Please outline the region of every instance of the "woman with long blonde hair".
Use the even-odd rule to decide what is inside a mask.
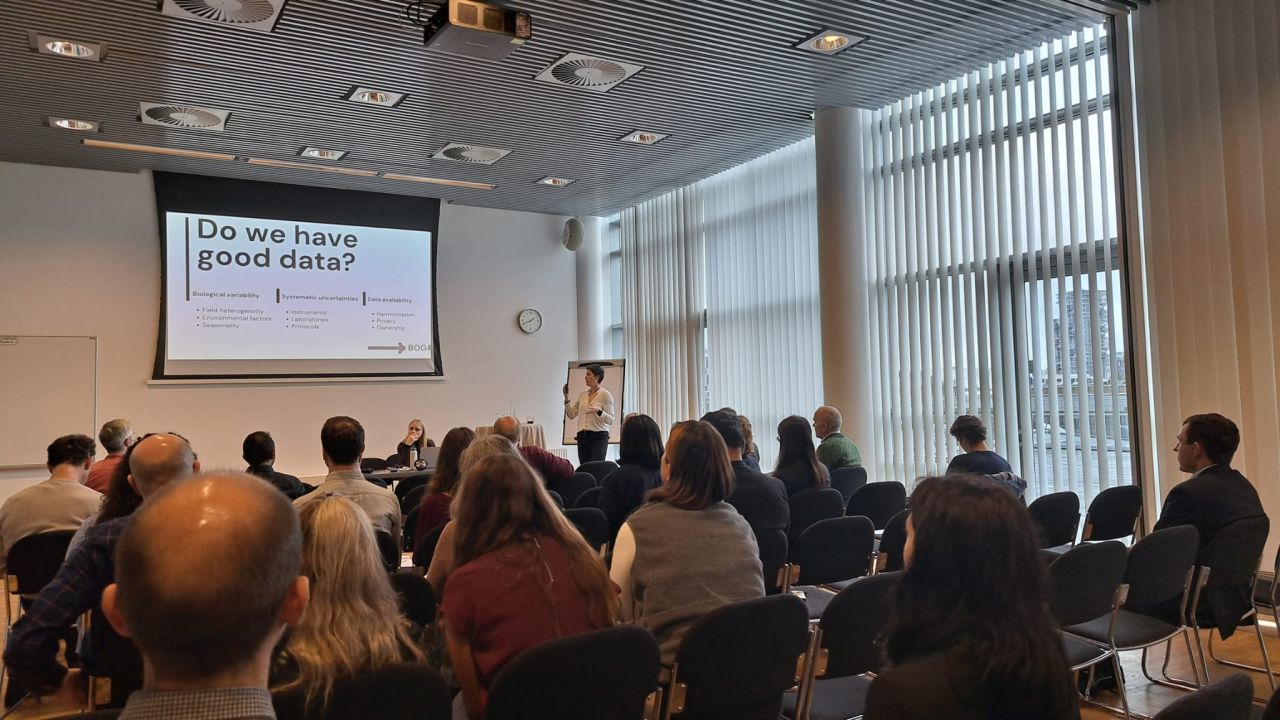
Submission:
[[[371,524],[365,512],[345,497],[334,495],[316,500],[300,508],[303,543],[302,572],[310,579],[310,601],[301,624],[292,631],[273,675],[273,684],[283,689],[304,687],[307,706],[327,704],[337,679],[393,663],[426,659],[412,632],[414,626],[401,616],[397,599],[382,562]]]

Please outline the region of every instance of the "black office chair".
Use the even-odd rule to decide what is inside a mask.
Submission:
[[[1235,674],[1176,700],[1155,715],[1153,720],[1250,720],[1252,711],[1253,683],[1249,677],[1243,674]],[[1269,717],[1264,713],[1263,718]]]
[[[603,487],[594,487],[588,489],[579,496],[574,506],[576,508],[599,508]]]
[[[6,560],[6,589],[10,595],[18,595],[25,598],[33,598],[53,579],[65,559],[68,547],[75,531],[67,530],[36,533],[20,539],[9,549]],[[17,618],[12,615],[11,602],[6,598],[6,623],[11,626]],[[22,604],[18,603],[18,617],[22,611]]]
[[[434,590],[425,577],[413,572],[394,572],[389,575],[393,588],[397,593],[401,615],[423,627],[428,627],[435,621],[438,602]]]
[[[385,567],[390,573],[400,568],[401,553],[400,547],[396,539],[389,533],[382,530],[376,530],[374,534],[377,545]]]
[[[398,452],[387,456],[384,460],[386,467],[399,467],[401,464],[399,453]]]
[[[419,507],[426,490],[425,484],[419,484],[418,486],[411,489],[400,498],[400,507],[402,515],[407,515],[410,511]]]
[[[609,543],[609,530],[607,518],[603,512],[597,508],[576,508],[565,510],[564,515],[578,530],[589,545],[595,550],[602,553],[606,550]]]
[[[84,657],[83,671],[87,678],[87,710],[123,707],[130,694],[142,688],[143,672],[143,662],[140,652],[131,640],[118,634],[106,618],[100,607],[96,607],[86,614],[84,624],[89,646],[92,652]]]
[[[560,494],[553,490],[548,490],[548,494],[558,509],[563,510],[565,509],[565,504],[564,500]]]
[[[416,529],[421,510],[421,507],[414,507],[410,511],[404,518],[402,525],[402,536],[403,550],[411,552],[416,548]]]
[[[646,711],[649,703],[656,703],[660,663],[659,647],[650,632],[636,626],[620,626],[588,633],[583,633],[547,642],[520,653],[498,672],[492,683],[484,720],[594,720],[639,719],[651,716]]]
[[[809,641],[808,613],[802,600],[790,594],[781,594],[727,605],[707,613],[689,629],[676,653],[670,676],[664,718],[687,720],[777,720],[781,711],[784,692],[797,684]]]
[[[837,468],[830,473],[831,488],[837,490],[843,497],[846,505],[856,491],[867,484],[867,473],[864,467],[845,466]]]
[[[322,707],[317,704],[307,707],[304,687],[273,693],[273,702],[278,720],[366,720],[371,717],[380,720],[451,720],[452,712],[450,690],[438,671],[424,663],[397,663],[339,679],[335,684],[328,704]]]
[[[788,545],[794,550],[802,533],[817,522],[829,519],[842,517],[845,513],[843,496],[833,488],[805,490],[787,499],[790,511],[790,522],[787,532]]]
[[[784,573],[789,572],[789,565],[787,561],[789,543],[786,533],[779,529],[764,529],[755,532],[761,562],[765,589],[767,595],[775,594],[789,587],[790,583],[790,577]]]
[[[388,465],[387,461],[377,458],[362,458],[360,465],[361,471],[365,473],[388,469]]]
[[[891,572],[904,570],[904,553],[906,538],[906,523],[910,510],[903,510],[892,517],[886,525],[879,541],[877,551],[877,572]]]
[[[845,514],[849,516],[861,515],[870,519],[876,530],[882,530],[893,516],[906,508],[906,488],[901,482],[893,481],[882,482],[870,483],[857,490],[850,499]]]
[[[1126,485],[1106,489],[1098,494],[1089,505],[1081,538],[1082,541],[1094,541],[1118,539],[1135,535],[1142,508],[1142,491],[1137,485]]]
[[[608,475],[618,468],[617,463],[609,460],[600,460],[598,461],[591,461],[583,464],[577,468],[576,472],[591,474],[595,479],[595,484],[601,484]]]
[[[799,582],[803,585],[830,584],[862,577],[871,571],[871,559],[874,548],[874,529],[870,520],[862,516],[847,516],[820,521],[809,528],[798,539],[792,555],[795,564],[799,566]]]
[[[1050,613],[1059,627],[1073,626],[1105,617],[1111,619],[1123,603],[1127,588],[1121,591],[1127,563],[1127,548],[1121,543],[1112,540],[1099,543],[1079,545],[1069,550],[1053,561],[1049,568],[1050,593],[1049,598]],[[1118,666],[1118,657],[1111,649],[1064,633],[1062,637],[1069,668],[1073,671],[1089,668],[1092,677],[1093,666],[1111,658],[1115,677],[1123,677]],[[1094,686],[1091,680],[1087,686]]]
[[[427,568],[429,567],[441,534],[447,522],[431,530],[422,538],[418,540],[417,545],[413,552],[412,561],[415,567]]]
[[[1241,616],[1233,617],[1240,596],[1253,598],[1254,585],[1269,532],[1269,519],[1264,515],[1234,522],[1219,530],[1199,557],[1199,569],[1195,583],[1196,588],[1188,615],[1206,682],[1211,682],[1209,667],[1199,630],[1218,628],[1218,633],[1209,632],[1209,651],[1216,661],[1237,667],[1252,668],[1244,664],[1224,661],[1213,654],[1213,637],[1216,633],[1225,640],[1238,625],[1251,625],[1259,644],[1267,677],[1273,693],[1276,689],[1268,651],[1253,603],[1248,603]]]
[[[1032,502],[1028,508],[1033,524],[1037,531],[1040,548],[1053,548],[1074,545],[1080,519],[1080,500],[1078,495],[1070,490],[1041,496]]]
[[[430,476],[423,476],[419,475],[405,478],[397,483],[394,489],[394,493],[401,502],[402,510],[407,506],[405,499],[408,494],[418,488],[425,487],[430,480]]]
[[[584,472],[576,472],[568,478],[560,478],[554,479],[547,484],[548,490],[557,493],[560,497],[564,507],[574,507],[577,500],[582,494],[593,488],[597,487],[597,480],[592,474]]]

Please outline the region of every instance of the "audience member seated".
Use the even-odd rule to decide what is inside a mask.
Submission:
[[[425,660],[420,644],[421,630],[400,615],[397,598],[385,571],[369,519],[358,506],[342,496],[329,496],[304,505],[299,512],[302,531],[302,555],[301,572],[310,582],[310,601],[303,619],[289,634],[273,668],[271,686],[280,689],[304,688],[307,707],[324,707],[338,679],[393,663]]]
[[[758,472],[760,471],[760,456],[758,448],[754,441],[753,430],[752,424],[747,416],[734,413],[738,419],[744,438],[744,445],[743,462],[751,469]]]
[[[124,720],[212,720],[275,717],[266,682],[274,648],[289,627],[299,624],[308,603],[308,581],[299,574],[301,542],[298,519],[286,499],[260,480],[244,473],[210,474],[172,487],[144,505],[119,541],[117,578],[102,594],[103,611],[119,634],[132,638],[145,659],[144,688],[131,695],[120,717]]]
[[[435,447],[435,442],[425,436],[424,426],[421,420],[415,418],[409,422],[406,438],[397,445],[398,465],[407,467],[412,466],[414,460],[422,457],[423,447]]]
[[[245,437],[242,447],[242,457],[248,465],[246,472],[267,481],[281,491],[290,500],[300,497],[307,492],[298,477],[278,472],[274,468],[276,450],[274,440],[268,432],[256,431]]]
[[[102,495],[84,485],[92,463],[95,447],[93,440],[86,435],[67,435],[56,439],[47,448],[47,467],[51,474],[48,479],[26,488],[9,497],[0,508],[0,572],[5,569],[8,553],[20,539],[42,532],[76,530],[96,512],[102,500]]]
[[[1012,468],[1005,458],[990,450],[986,442],[988,433],[987,428],[980,418],[972,415],[960,415],[950,427],[949,432],[957,441],[964,453],[953,458],[948,465],[946,474],[996,475],[1002,473],[1013,473]]]
[[[734,482],[727,502],[738,510],[756,533],[765,530],[786,530],[789,523],[789,508],[786,489],[781,480],[750,469],[742,459],[742,455],[745,441],[736,415],[721,411],[714,411],[703,416],[702,421],[707,422],[717,430],[723,440],[734,476]]]
[[[103,590],[115,580],[115,551],[119,538],[132,519],[130,515],[109,519],[100,515],[98,522],[87,530],[82,541],[70,554],[53,580],[37,596],[30,610],[15,625],[3,655],[12,676],[39,695],[50,694],[58,689],[67,671],[57,660],[58,641],[83,613],[97,606]],[[143,500],[143,504],[165,486],[187,478],[200,467],[191,448],[184,438],[171,434],[155,434],[142,439],[130,452],[127,481]],[[212,566],[206,558],[192,567],[205,574]],[[87,647],[84,656],[86,667],[92,667],[91,648]]]
[[[808,490],[826,488],[830,486],[830,475],[825,465],[818,461],[812,439],[809,422],[803,417],[793,415],[781,421],[778,427],[779,455],[772,476],[782,481],[789,497]]]
[[[1005,490],[984,479],[962,476],[923,479],[912,494],[904,557],[906,568],[897,589],[884,648],[889,665],[870,685],[864,720],[1062,720],[1079,717],[1078,703],[1059,638],[1048,615],[1046,572],[1026,510]]]
[[[442,441],[435,468],[428,482],[419,506],[419,511],[414,538],[421,539],[437,527],[448,522],[450,515],[449,509],[453,493],[460,477],[460,465],[462,453],[476,440],[476,433],[468,427],[455,427],[446,434]]]
[[[610,539],[615,538],[623,522],[631,511],[643,504],[647,493],[662,484],[660,470],[663,445],[660,430],[656,422],[650,416],[630,413],[624,421],[620,431],[619,458],[619,467],[605,478],[602,487],[599,506],[609,521]]]
[[[817,458],[831,471],[848,466],[857,467],[862,465],[860,452],[855,442],[841,432],[842,416],[838,409],[830,406],[822,406],[815,411],[813,419],[814,432],[821,442],[816,449]]]
[[[344,496],[351,500],[368,515],[375,530],[387,531],[399,547],[401,531],[401,517],[399,501],[391,490],[368,482],[361,471],[359,464],[365,448],[365,435],[363,426],[355,419],[345,416],[334,416],[326,421],[321,432],[323,459],[329,472],[324,482],[314,490],[294,500],[294,505],[300,508],[313,500],[333,494]]]
[[[470,465],[454,504],[458,532],[455,543],[456,568],[450,575],[441,608],[449,654],[461,692],[455,703],[454,718],[482,719],[489,686],[502,667],[518,653],[550,640],[611,626],[617,619],[617,594],[600,559],[554,504],[543,484],[526,462],[514,457],[491,456]]]
[[[101,503],[99,509],[84,521],[73,537],[68,548],[67,557],[80,545],[89,529],[99,522],[104,522],[130,515],[142,504],[142,496],[137,493],[130,481],[130,462],[132,454],[137,447],[140,441],[136,441],[126,451],[108,483],[106,491],[101,497]],[[148,434],[143,439],[152,435]]]
[[[659,642],[663,665],[668,668],[685,633],[702,615],[726,604],[764,596],[763,572],[754,533],[744,517],[725,501],[733,487],[734,476],[720,432],[707,422],[686,421],[673,426],[662,458],[661,475],[664,485],[651,493],[649,502],[633,511],[619,530],[610,575],[621,590],[622,620],[636,623],[651,631]]]
[[[488,435],[477,439],[463,452],[460,464],[460,478],[454,490],[455,497],[460,491],[467,479],[471,467],[484,458],[496,455],[505,455],[523,460],[515,445],[501,435]],[[456,520],[452,520],[445,525],[440,535],[427,575],[428,580],[437,594],[442,593],[447,578],[454,566],[455,535],[459,530]]]
[[[109,482],[116,469],[120,464],[127,449],[135,440],[130,421],[123,419],[114,419],[104,423],[99,432],[99,440],[107,454],[103,459],[96,462],[91,466],[85,486],[104,494]]]
[[[542,448],[522,445],[520,441],[520,421],[513,416],[504,416],[496,421],[493,427],[495,433],[505,437],[518,447],[520,453],[531,467],[540,474],[544,483],[569,480],[576,470],[567,459],[559,457]]]

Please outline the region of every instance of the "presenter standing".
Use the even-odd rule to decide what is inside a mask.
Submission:
[[[584,378],[587,389],[582,392],[575,401],[570,402],[568,385],[564,385],[565,417],[569,419],[577,419],[578,431],[576,435],[578,449],[579,465],[592,461],[605,460],[609,439],[609,429],[613,422],[615,408],[614,399],[609,391],[601,387],[600,382],[605,378],[605,371],[599,364],[586,365]]]

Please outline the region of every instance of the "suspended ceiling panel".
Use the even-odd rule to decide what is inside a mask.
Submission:
[[[565,214],[607,214],[767,153],[812,133],[811,109],[834,106],[876,107],[1097,19],[1058,0],[665,1],[607,0],[529,0],[507,5],[532,14],[533,38],[498,62],[455,56],[424,48],[422,29],[406,18],[407,2],[386,0],[289,0],[278,14],[263,20],[283,0],[6,0],[0,4],[0,73],[6,98],[0,105],[0,160],[124,171],[151,169],[438,197],[468,205]],[[534,79],[571,53],[639,68],[606,93]],[[488,191],[247,163],[248,158],[319,164],[379,173],[433,177],[495,185]],[[104,45],[99,59],[75,59],[34,52],[30,36],[36,33]],[[83,138],[222,153],[236,160],[174,158],[84,146]],[[868,39],[835,56],[815,55],[792,46],[824,29],[853,32]],[[178,122],[204,117],[198,110],[228,113],[221,129],[139,121],[145,107],[181,107]],[[356,86],[407,94],[394,108],[356,104],[345,99]],[[491,163],[452,160],[440,153],[451,144],[508,152]],[[256,25],[217,24],[206,19],[240,7],[264,16]],[[96,121],[97,132],[74,132],[49,125],[49,117]],[[164,7],[213,5],[201,20],[163,15]],[[346,152],[339,162],[323,162],[297,156],[305,146]],[[637,130],[669,135],[653,146],[618,142]],[[535,183],[548,175],[576,181],[562,188]],[[440,5],[427,1],[420,5],[425,18]]]

